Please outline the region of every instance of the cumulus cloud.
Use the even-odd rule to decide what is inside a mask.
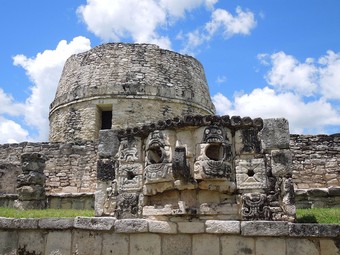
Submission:
[[[312,58],[308,58],[302,63],[293,56],[285,53],[281,51],[282,52],[275,53],[271,55],[265,54],[259,54],[258,58],[262,64],[270,66],[270,71],[266,74],[265,78],[268,83],[277,89],[283,91],[291,91],[302,96],[321,96],[328,99],[340,99],[340,54],[329,50],[325,56],[321,56],[317,61]]]
[[[228,39],[233,36],[238,35],[249,35],[256,26],[257,22],[256,22],[254,14],[250,11],[243,11],[241,7],[237,7],[235,16],[226,10],[222,9],[216,9],[212,12],[210,21],[207,22],[202,28],[198,28],[193,31],[189,32],[181,37],[186,39],[185,46],[182,51],[183,53],[193,54],[196,48],[204,43],[209,41],[217,35],[221,34],[225,38],[223,39]]]
[[[1,135],[3,140],[8,140],[9,137],[13,136],[15,140],[34,139],[46,141],[48,138],[48,115],[49,105],[53,100],[63,66],[66,60],[70,55],[88,50],[90,49],[90,41],[84,37],[77,37],[68,43],[64,40],[60,41],[55,50],[46,50],[38,54],[34,57],[30,58],[23,55],[16,55],[13,59],[14,65],[21,66],[25,70],[28,77],[33,84],[30,95],[24,103],[20,103],[14,102],[13,98],[5,93],[4,91],[0,90],[0,101],[4,103],[4,107],[1,107],[0,114],[6,114],[10,116],[23,116],[27,125],[38,131],[38,137],[34,138],[28,138],[28,133],[17,123],[1,116]]]
[[[28,131],[23,128],[17,123],[11,120],[9,120],[0,116],[0,144],[7,143],[16,143],[22,141],[29,140],[29,135]]]
[[[329,50],[326,55],[321,57],[316,61],[310,58],[301,63],[293,56],[281,52],[270,55],[265,54],[261,54],[259,58],[260,62],[270,68],[264,78],[269,84],[263,88],[257,88],[248,94],[244,93],[236,93],[231,100],[219,93],[213,96],[213,100],[218,114],[225,115],[234,115],[269,118],[274,118],[283,117],[289,120],[291,133],[318,133],[327,132],[326,127],[334,125],[340,125],[340,111],[332,104],[330,100],[339,99],[340,81],[340,76],[338,71],[340,67],[340,54]],[[305,100],[306,97],[313,95],[309,100]]]
[[[88,0],[86,4],[80,6],[76,11],[89,30],[104,41],[119,41],[126,39],[141,43],[153,43],[157,44],[163,48],[171,49],[171,41],[169,37],[162,35],[159,31],[173,25],[177,20],[185,18],[186,14],[200,7],[204,6],[207,11],[212,12],[210,21],[203,25],[204,28],[198,28],[185,34],[184,38],[186,47],[183,52],[187,53],[194,48],[209,40],[220,31],[225,38],[238,34],[248,35],[252,29],[257,25],[253,13],[249,11],[244,11],[239,7],[237,7],[235,16],[223,9],[215,9],[215,5],[219,0],[119,0]]]

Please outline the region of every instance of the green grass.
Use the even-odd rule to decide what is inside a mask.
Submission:
[[[296,216],[297,214],[297,222],[302,223],[321,223],[336,224],[340,224],[340,208],[314,208],[310,209],[297,209]]]
[[[26,210],[24,211],[11,208],[4,208],[0,207],[0,217],[17,218],[68,218],[80,216],[90,217],[94,217],[94,210],[82,210],[60,209],[32,210]],[[314,208],[312,209],[297,209],[297,222],[302,223],[317,223],[340,224],[340,208]]]
[[[6,208],[0,207],[0,217],[17,218],[70,218],[80,216],[93,217],[94,215],[94,211],[92,210],[81,210],[61,209],[57,209],[35,210],[18,210],[11,208]]]

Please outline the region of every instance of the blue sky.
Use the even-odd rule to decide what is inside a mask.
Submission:
[[[65,60],[72,54],[78,53],[107,42],[133,42],[154,43],[169,49],[196,57],[204,66],[211,94],[218,114],[224,114],[267,118],[284,117],[289,120],[291,133],[317,134],[322,133],[331,134],[340,132],[340,1],[336,0],[271,0],[237,0],[233,1],[219,0],[55,0],[48,1],[40,0],[26,1],[22,0],[4,0],[1,5],[0,22],[2,36],[0,52],[0,143],[30,141],[48,141],[48,107],[53,99],[57,85]]]

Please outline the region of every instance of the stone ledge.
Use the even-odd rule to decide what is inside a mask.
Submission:
[[[76,217],[74,220],[74,226],[75,228],[93,230],[111,230],[115,224],[116,218],[110,217]]]
[[[280,221],[236,221],[208,220],[204,222],[173,222],[139,219],[124,219],[118,220],[112,217],[87,217],[65,218],[41,218],[43,219],[23,218],[19,219],[0,217],[0,230],[9,229],[48,229],[52,230],[71,229],[82,229],[96,231],[109,231],[119,233],[149,233],[172,234],[178,234],[182,233],[189,234],[198,234],[202,233],[217,234],[233,234],[245,236],[282,236],[302,238],[307,237],[340,238],[340,225],[336,224],[308,224],[292,223]]]
[[[241,235],[246,236],[288,236],[289,232],[289,229],[288,222],[278,221],[279,222],[271,221],[244,221],[242,222],[241,223]]]
[[[209,233],[213,233],[220,234],[218,233],[227,234],[240,234],[240,230],[241,230],[239,221],[231,221],[213,220],[208,220],[205,222],[206,228],[206,232]]]
[[[123,219],[121,220],[117,220],[115,223],[115,231],[118,233],[135,233],[148,232],[148,221],[143,219]]]
[[[340,225],[332,224],[289,224],[289,236],[302,237],[340,237]]]
[[[74,227],[74,218],[41,218],[43,219],[39,219],[38,226],[39,228],[44,229],[69,229]]]

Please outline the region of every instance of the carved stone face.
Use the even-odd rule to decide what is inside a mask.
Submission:
[[[224,132],[223,131],[220,127],[214,126],[209,126],[211,127],[207,127],[204,131],[203,142],[208,143],[221,143],[225,142],[224,136]]]

